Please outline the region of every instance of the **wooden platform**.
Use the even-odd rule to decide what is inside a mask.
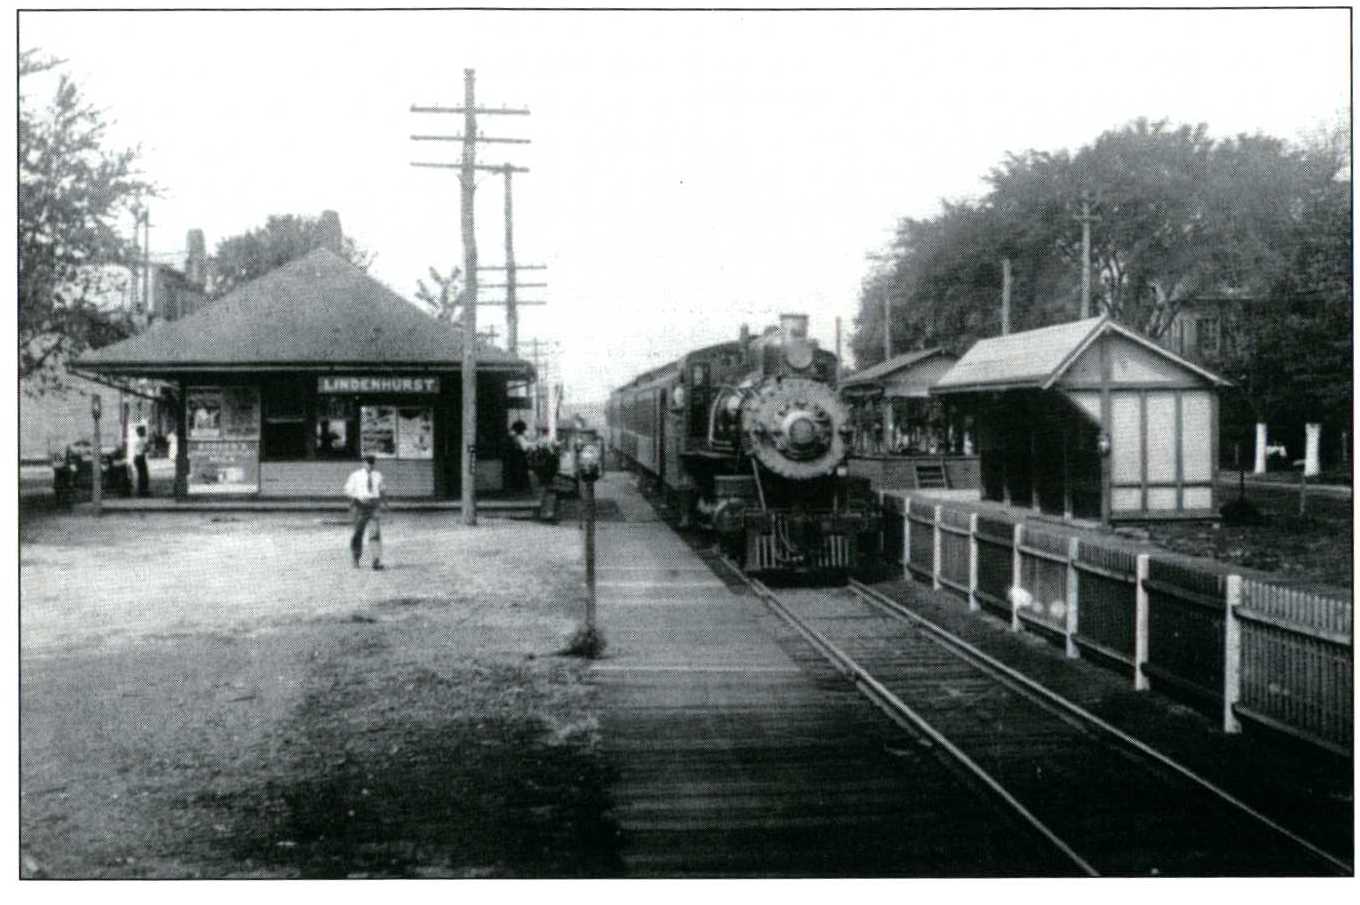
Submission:
[[[612,795],[625,872],[629,876],[712,877],[990,876],[1032,874],[1039,855],[1022,831],[996,815],[991,804],[966,791],[930,750],[911,741],[818,660],[752,597],[733,591],[654,513],[632,488],[627,475],[616,474],[599,483],[599,497],[617,501],[624,520],[598,526],[598,620],[609,647],[590,672],[598,691],[603,745],[617,776]]]

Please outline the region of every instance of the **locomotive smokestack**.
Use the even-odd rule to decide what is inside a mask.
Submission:
[[[808,331],[808,315],[802,314],[785,313],[780,315],[780,328],[785,340],[796,339],[806,339]]]

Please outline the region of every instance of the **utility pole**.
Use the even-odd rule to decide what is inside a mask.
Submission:
[[[1008,257],[1002,259],[1002,294],[1001,317],[1001,335],[1009,335],[1011,324],[1011,299],[1012,277],[1011,261]]]
[[[1082,224],[1082,271],[1081,294],[1081,320],[1091,317],[1091,242],[1090,227],[1092,222],[1100,218],[1091,216],[1090,209],[1090,195],[1089,191],[1083,191],[1082,202],[1082,213],[1075,218]]]
[[[504,177],[505,258],[506,274],[506,308],[508,343],[508,351],[512,357],[517,357],[518,331],[518,320],[516,308],[516,276],[513,243],[512,167],[507,163],[503,169]]]
[[[883,294],[884,342],[884,361],[889,360],[892,356],[891,322],[890,315],[890,293],[885,287]]]
[[[150,229],[148,208],[139,207],[135,212],[134,233],[141,231],[142,245],[142,296],[140,305],[134,297],[133,302],[134,307],[139,307],[142,314],[149,314],[150,306],[150,290],[151,274],[149,256],[149,237]]]
[[[477,129],[475,105],[475,71],[465,68],[464,129],[462,168],[460,172],[461,226],[464,249],[466,300],[463,313],[462,433],[463,449],[461,474],[462,520],[465,525],[476,526],[476,494],[477,384],[476,359],[477,255],[475,228],[475,177]]]
[[[462,135],[412,135],[412,141],[459,141],[463,144],[462,159],[459,169],[462,238],[464,248],[465,298],[462,329],[462,416],[461,497],[462,520],[465,525],[475,526],[477,522],[476,505],[477,408],[476,311],[478,304],[478,272],[475,227],[475,207],[476,171],[490,169],[509,173],[510,165],[491,167],[476,164],[476,146],[478,142],[521,144],[528,143],[528,139],[481,137],[477,130],[477,115],[528,115],[528,110],[478,108],[475,97],[475,70],[464,69],[464,103],[462,107],[411,107],[411,112],[464,115],[464,131]],[[417,163],[413,165],[454,168],[451,164]]]
[[[835,322],[835,350],[837,362],[837,378],[839,381],[840,373],[842,367],[841,363],[842,347],[841,317],[836,315]]]

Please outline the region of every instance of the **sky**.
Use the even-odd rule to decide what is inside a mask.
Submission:
[[[139,146],[142,168],[163,190],[151,206],[153,258],[181,266],[187,230],[203,228],[210,252],[223,238],[263,225],[269,214],[339,212],[344,232],[376,257],[369,272],[408,299],[431,265],[444,270],[462,261],[457,173],[411,167],[413,161],[457,162],[460,144],[410,141],[411,134],[461,133],[462,117],[412,114],[411,105],[461,105],[464,69],[475,69],[478,105],[529,108],[531,116],[482,117],[482,135],[528,138],[531,144],[479,144],[478,162],[528,167],[514,178],[515,257],[519,263],[547,265],[519,279],[549,284],[520,294],[549,304],[521,310],[521,355],[535,337],[549,353],[547,378],[565,383],[568,401],[592,402],[638,374],[699,346],[736,338],[744,322],[757,331],[786,311],[809,314],[812,335],[833,350],[838,316],[847,347],[870,254],[884,249],[899,218],[933,216],[942,200],[981,196],[986,172],[1011,152],[1076,148],[1137,117],[1207,123],[1213,136],[1261,131],[1292,140],[1349,116],[1351,22],[1348,10],[1130,10],[1115,11],[527,12],[410,11],[256,12],[25,12],[19,16],[19,45],[60,57],[91,101],[108,112],[110,146]],[[503,178],[484,172],[475,195],[480,262],[504,262]],[[478,324],[505,333],[503,308],[482,307]]]

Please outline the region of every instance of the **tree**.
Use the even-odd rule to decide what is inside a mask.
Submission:
[[[270,215],[263,227],[219,241],[213,261],[210,295],[218,298],[238,287],[327,244],[332,226],[326,225],[324,217],[318,218],[295,215]],[[350,238],[344,236],[341,243],[342,257],[365,272],[373,257]]]
[[[20,58],[18,253],[19,289],[19,376],[28,393],[61,388],[62,364],[84,351],[128,336],[133,328],[128,313],[111,303],[128,278],[123,266],[134,262],[135,244],[120,233],[118,223],[155,191],[136,171],[136,150],[107,150],[104,146],[106,124],[102,112],[87,103],[76,84],[61,73],[51,102],[41,111],[30,106],[25,80],[60,67],[63,61],[40,57],[38,50],[25,50]]]
[[[1032,150],[1008,156],[986,176],[990,191],[978,201],[945,201],[938,217],[901,222],[889,267],[878,269],[865,280],[857,336],[851,341],[861,366],[881,359],[884,293],[890,298],[895,351],[940,344],[962,350],[978,338],[998,333],[1002,258],[1013,263],[1012,326],[1019,330],[1075,319],[1078,314],[1082,260],[1079,215],[1086,199],[1099,219],[1092,227],[1093,313],[1105,313],[1156,339],[1164,334],[1184,306],[1204,297],[1259,296],[1269,292],[1291,264],[1291,249],[1300,241],[1299,220],[1319,186],[1317,162],[1278,139],[1255,134],[1214,141],[1203,124],[1177,126],[1143,119],[1105,132],[1075,153]],[[1346,142],[1326,141],[1333,153]]]
[[[1222,367],[1240,388],[1260,422],[1300,428],[1305,421],[1323,422],[1335,431],[1346,430],[1352,414],[1353,248],[1351,189],[1346,151],[1327,144],[1307,148],[1303,154],[1314,185],[1299,201],[1298,215],[1290,232],[1273,252],[1284,259],[1259,299],[1242,305],[1229,330],[1234,340]]]
[[[446,322],[455,323],[460,316],[460,307],[463,301],[463,291],[460,287],[461,268],[454,266],[446,277],[433,267],[429,267],[429,275],[438,291],[434,291],[421,280],[417,280],[416,298],[430,306],[436,319]]]

